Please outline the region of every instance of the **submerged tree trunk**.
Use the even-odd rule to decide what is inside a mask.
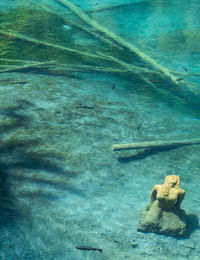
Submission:
[[[200,138],[196,138],[196,139],[175,140],[164,141],[160,140],[156,141],[138,142],[125,144],[116,144],[111,146],[112,151],[129,150],[133,149],[146,148],[154,148],[171,147],[175,147],[179,146],[186,145],[200,144]]]

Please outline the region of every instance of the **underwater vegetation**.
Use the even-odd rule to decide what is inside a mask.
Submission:
[[[91,47],[81,44],[84,39],[88,38],[88,31],[84,31],[80,29],[72,23],[72,19],[67,20],[62,18],[56,14],[45,10],[37,10],[22,8],[16,8],[0,15],[0,29],[9,32],[13,32],[19,35],[27,36],[36,41],[27,41],[19,37],[4,35],[1,34],[0,43],[2,46],[1,50],[6,50],[6,52],[2,52],[3,58],[11,58],[20,59],[25,56],[27,60],[41,60],[39,61],[55,60],[58,62],[63,62],[70,65],[74,64],[97,65],[100,63],[99,59],[104,61],[103,65],[106,66],[106,59],[99,57],[91,52]],[[100,47],[100,43],[96,42],[95,39],[90,37],[90,42],[93,48]],[[110,60],[109,64],[113,62]]]
[[[9,52],[9,50],[11,47],[11,45],[13,42],[12,38],[6,37],[8,38],[0,38],[0,57],[2,57]]]
[[[179,110],[190,110],[196,113],[198,104],[200,91],[196,83],[186,81],[189,76],[188,71],[179,72],[169,69],[158,63],[146,54],[140,49],[114,33],[99,24],[91,18],[78,7],[68,1],[57,0],[56,2],[63,5],[72,11],[72,13],[62,17],[46,7],[40,9],[26,8],[14,8],[7,12],[1,12],[0,19],[0,45],[1,49],[0,54],[1,59],[0,64],[3,70],[0,72],[18,71],[22,71],[38,73],[45,73],[55,75],[63,75],[70,76],[77,72],[86,72],[113,73],[126,80],[133,82],[133,89],[145,95],[149,95],[156,99],[163,101],[170,100],[169,105]],[[159,36],[158,42],[161,48],[167,48],[170,44],[168,35],[164,33]],[[197,42],[198,38],[194,33],[184,32],[185,42],[189,42],[189,37]],[[175,41],[178,34],[175,32],[171,45]]]
[[[13,38],[11,37],[2,37],[1,35],[0,40],[0,58],[4,56],[8,53],[10,49],[13,42]],[[2,24],[4,15],[0,10],[0,27],[1,25],[3,29],[3,27]]]

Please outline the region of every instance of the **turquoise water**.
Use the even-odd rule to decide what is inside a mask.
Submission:
[[[200,1],[138,1],[86,1],[24,0],[6,1],[0,0],[0,124],[1,128],[0,189],[0,260],[46,260],[83,260],[161,259],[200,259],[199,232],[198,218],[200,213],[199,180],[200,165],[199,161],[200,149],[199,144],[158,149],[147,149],[111,151],[111,145],[148,141],[161,141],[198,139],[200,128],[199,112],[200,90],[199,84],[200,30]],[[141,211],[148,204],[150,193],[154,185],[163,183],[165,177],[170,174],[177,174],[180,178],[180,185],[186,192],[182,207],[190,218],[189,236],[184,239],[152,233],[137,232]],[[78,250],[75,246],[87,246],[103,249],[102,253],[98,251]]]

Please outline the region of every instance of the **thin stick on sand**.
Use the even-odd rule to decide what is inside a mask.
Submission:
[[[186,145],[200,144],[200,138],[196,138],[196,139],[175,140],[164,141],[160,140],[156,141],[138,142],[125,144],[116,144],[111,146],[112,151],[129,150],[133,149],[148,148],[152,149],[154,148],[173,147],[181,146]]]

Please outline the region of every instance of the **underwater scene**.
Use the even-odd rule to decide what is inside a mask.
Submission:
[[[200,205],[200,28],[200,0],[7,0],[0,0],[0,133],[1,137],[0,150],[0,260],[174,260],[200,260],[199,227]]]

